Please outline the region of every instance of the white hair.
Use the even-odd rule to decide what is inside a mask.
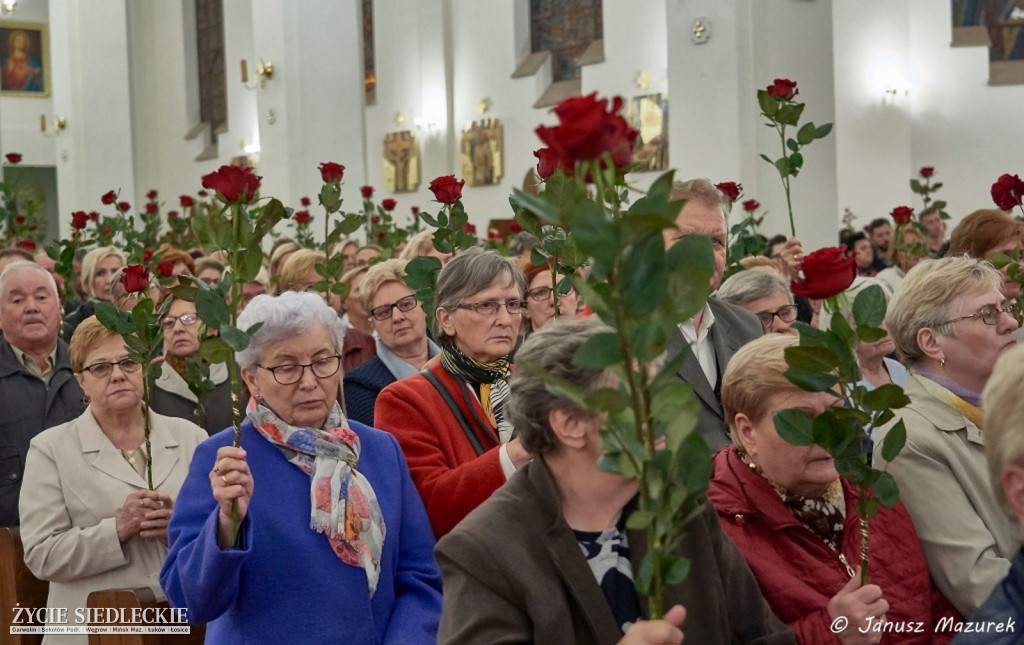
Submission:
[[[262,354],[269,345],[280,340],[306,333],[317,324],[323,325],[332,335],[337,353],[342,354],[345,331],[345,327],[333,309],[316,293],[287,291],[277,296],[262,294],[254,297],[238,317],[238,327],[244,330],[258,323],[264,323],[253,335],[247,348],[236,355],[237,361],[242,370],[251,371],[260,360]]]
[[[44,268],[34,261],[26,260],[19,260],[7,265],[0,274],[0,300],[6,295],[6,281],[17,272],[27,270],[34,270],[39,272],[46,276],[47,282],[51,288],[56,298],[59,300],[60,296],[54,277]]]

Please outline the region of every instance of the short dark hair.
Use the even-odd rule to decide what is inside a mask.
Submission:
[[[880,217],[871,221],[865,228],[868,234],[874,233],[874,230],[884,225],[891,225],[890,221],[884,217]]]
[[[867,235],[863,232],[859,232],[843,231],[840,236],[840,243],[845,246],[848,250],[852,251],[855,245],[858,241],[867,239]]]
[[[771,253],[772,247],[778,244],[786,242],[788,238],[784,235],[780,234],[777,234],[768,239],[765,246],[764,255],[771,258]]]

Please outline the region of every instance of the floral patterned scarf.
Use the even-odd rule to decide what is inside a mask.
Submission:
[[[346,564],[362,567],[366,573],[371,597],[375,592],[380,574],[380,564],[386,528],[378,501],[370,482],[357,469],[361,446],[359,438],[350,428],[339,404],[335,403],[323,429],[290,426],[283,421],[266,405],[252,400],[249,405],[248,418],[260,434],[279,448],[286,459],[311,477],[311,529],[326,535],[336,555]]]

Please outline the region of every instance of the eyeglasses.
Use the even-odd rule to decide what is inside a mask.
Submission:
[[[493,301],[486,301],[478,303],[466,303],[458,305],[458,309],[464,309],[471,310],[480,315],[487,316],[491,316],[496,315],[503,306],[510,315],[517,315],[522,313],[526,305],[526,300],[511,299],[505,302]]]
[[[256,366],[270,372],[279,385],[290,385],[300,381],[306,368],[310,369],[314,376],[318,378],[328,378],[337,373],[341,365],[341,356],[334,355],[306,364],[285,364],[273,367],[268,367],[261,365]]]
[[[161,328],[165,331],[171,330],[175,325],[176,321],[180,320],[183,325],[188,326],[194,325],[199,320],[197,314],[193,313],[188,313],[177,316],[171,316],[165,317],[160,321]]]
[[[779,318],[781,322],[786,323],[793,322],[797,316],[797,305],[787,305],[775,311],[763,311],[755,314],[765,330],[772,326],[775,317]]]
[[[82,368],[82,372],[88,372],[93,376],[100,379],[108,377],[112,372],[114,366],[119,367],[122,372],[126,374],[137,372],[141,368],[140,364],[128,358],[115,362],[99,362]]]
[[[986,305],[973,314],[958,317],[939,324],[949,324],[963,320],[977,318],[981,318],[984,324],[993,326],[998,324],[1002,313],[1006,313],[1013,316],[1019,306],[1016,301],[1011,301],[1002,306],[992,305]]]
[[[527,298],[539,302],[547,301],[551,296],[554,290],[550,287],[539,287],[527,291],[526,294]],[[574,291],[571,288],[570,292]]]
[[[393,303],[378,306],[370,310],[372,317],[380,322],[391,318],[393,314],[393,309],[397,308],[400,312],[405,313],[410,311],[418,305],[414,295],[409,295]]]

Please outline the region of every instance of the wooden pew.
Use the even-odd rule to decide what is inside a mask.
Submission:
[[[9,645],[38,645],[42,640],[43,636],[39,634],[10,634],[10,628],[15,616],[15,607],[34,608],[46,607],[49,583],[38,579],[25,566],[23,548],[18,527],[1,527],[0,532],[0,609],[2,609],[2,621],[0,621],[0,644]],[[31,623],[36,626],[42,623]]]
[[[203,645],[205,637],[205,625],[192,624],[189,634],[89,634],[89,645]],[[151,588],[137,588],[135,589],[111,589],[92,592],[88,595],[87,608],[108,608],[123,609],[126,616],[130,614],[132,609],[160,608],[170,607],[166,601],[157,601]]]

